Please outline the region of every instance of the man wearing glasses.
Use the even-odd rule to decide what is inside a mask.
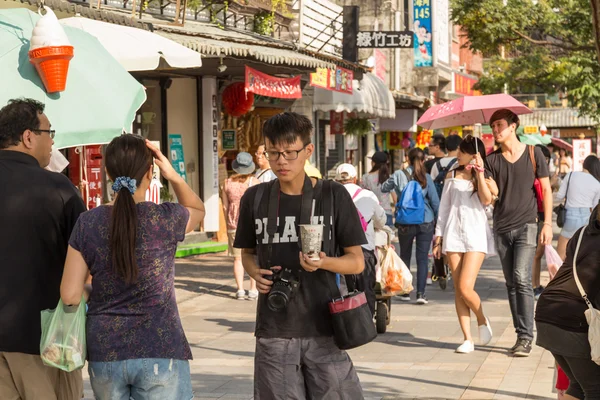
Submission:
[[[78,192],[66,176],[45,170],[50,163],[54,134],[49,121],[44,112],[44,105],[32,99],[10,100],[0,111],[0,389],[0,399],[67,399],[81,399],[83,392],[81,370],[69,373],[43,365],[39,353],[41,331],[40,310],[56,308],[60,296],[59,291],[69,238],[73,227],[78,217],[86,208]]]
[[[265,144],[259,145],[255,154],[256,162],[258,169],[255,175],[257,180],[261,183],[265,183],[277,178],[273,172],[269,164],[269,160],[267,158],[265,150]]]
[[[442,134],[436,134],[432,136],[432,137],[428,147],[429,155],[434,157],[432,159],[425,161],[425,165],[427,173],[431,174],[434,166],[437,162],[446,156],[446,137]]]
[[[361,245],[366,244],[365,235],[357,212],[349,192],[339,183],[321,181],[308,177],[303,167],[315,149],[311,142],[312,124],[307,118],[298,114],[286,112],[273,117],[264,124],[263,130],[268,160],[278,179],[248,189],[241,200],[240,213],[234,247],[243,249],[242,259],[245,270],[256,282],[260,294],[257,308],[254,395],[254,399],[363,399],[361,385],[351,360],[346,352],[339,349],[334,341],[332,323],[328,305],[332,298],[330,287],[335,284],[335,273],[342,275],[360,274],[365,267]],[[342,255],[335,258],[329,236],[324,244],[330,248],[328,254],[321,250],[317,261],[310,260],[301,250],[299,243],[299,224],[323,224],[333,202],[327,227],[333,222],[336,247],[342,249]],[[273,301],[282,298],[282,286],[291,287],[284,282],[298,282],[290,290],[285,301]]]

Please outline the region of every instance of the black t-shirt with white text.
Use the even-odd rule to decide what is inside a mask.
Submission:
[[[487,156],[486,167],[499,188],[499,198],[494,207],[494,230],[498,233],[506,233],[530,223],[536,223],[538,214],[536,196],[534,186],[535,177],[540,178],[550,177],[545,157],[540,149],[535,148],[534,153],[537,166],[537,176],[534,176],[533,165],[531,161],[529,149],[527,147],[520,158],[512,164],[502,155],[501,148]]]
[[[308,273],[299,265],[299,225],[302,201],[302,195],[289,196],[281,192],[279,203],[279,216],[277,226],[277,233],[273,239],[271,266],[261,265],[262,270],[274,266],[290,267],[300,280],[300,286],[294,292],[286,310],[279,312],[272,311],[267,307],[266,295],[261,294],[259,298],[255,336],[269,338],[288,338],[333,336],[328,304],[332,299],[327,278],[331,279],[332,274],[323,270]],[[259,184],[248,189],[241,200],[239,217],[234,248],[251,249],[269,244],[266,233],[269,193],[266,189],[262,196],[258,212],[262,219],[254,216],[254,201]],[[338,248],[359,246],[367,243],[355,206],[347,190],[340,184],[331,181],[334,201],[333,215],[336,235],[335,242]],[[314,189],[314,197],[316,201],[315,212],[312,223],[323,223],[323,206],[321,200],[320,184]]]

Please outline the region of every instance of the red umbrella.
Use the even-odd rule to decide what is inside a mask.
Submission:
[[[486,124],[494,112],[503,109],[508,109],[519,115],[532,113],[532,111],[512,96],[505,94],[493,94],[495,95],[473,96],[467,96],[429,108],[416,123],[425,129],[437,129],[458,126],[470,125],[478,123]]]
[[[556,146],[564,149],[571,152],[573,151],[573,146],[567,142],[561,139],[552,137],[554,138],[551,138],[552,144]]]

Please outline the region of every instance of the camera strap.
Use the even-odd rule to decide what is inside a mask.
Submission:
[[[276,179],[270,188],[268,206],[268,218],[266,230],[266,233],[268,237],[267,252],[267,267],[272,267],[272,252],[273,240],[278,228],[278,221],[281,195],[280,181]],[[311,178],[306,175],[302,192],[300,220],[299,224],[311,224],[310,220],[314,195],[314,191]]]

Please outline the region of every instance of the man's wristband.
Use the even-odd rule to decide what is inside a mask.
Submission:
[[[553,224],[549,222],[544,222],[543,226],[544,225],[548,225],[547,226],[553,227]]]

